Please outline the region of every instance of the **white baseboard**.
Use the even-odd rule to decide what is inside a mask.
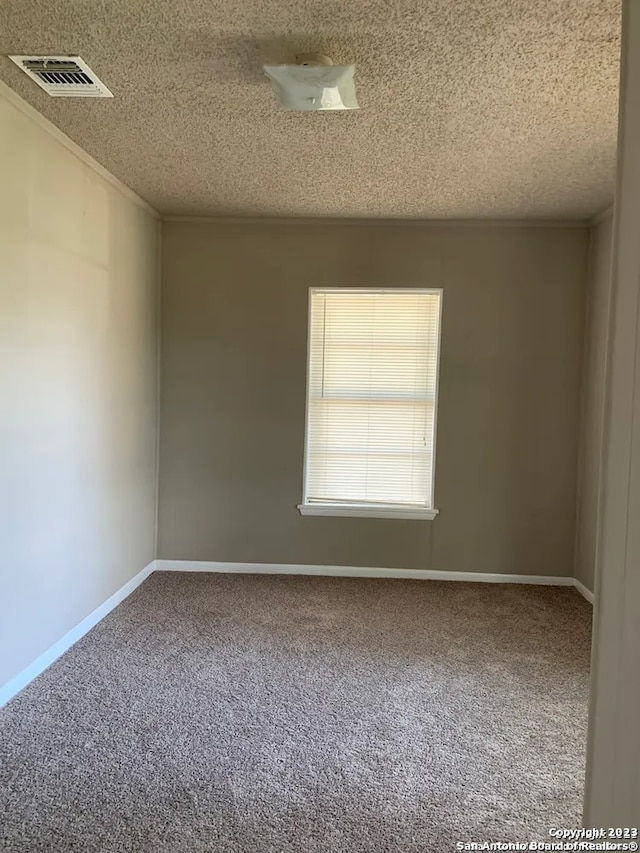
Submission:
[[[593,603],[593,594],[579,581],[571,577],[424,570],[296,564],[242,563],[177,560],[155,560],[149,564],[101,605],[20,673],[0,688],[0,708],[70,648],[138,587],[153,571],[300,575],[409,579],[561,586],[574,586],[587,601]]]
[[[134,591],[151,573],[155,567],[155,562],[151,562],[142,570],[118,590],[115,593],[21,672],[0,688],[0,708],[16,695],[29,683],[46,669],[106,616],[111,611]]]
[[[564,586],[574,586],[574,579],[570,577],[464,572],[429,570],[415,570],[405,569],[293,564],[241,563],[197,561],[167,560],[155,560],[155,570],[161,571],[267,574],[308,575],[354,577],[418,579],[491,583],[507,583]]]
[[[592,604],[594,604],[594,593],[589,590],[582,582],[574,578],[573,580],[573,584],[577,590],[586,600]]]

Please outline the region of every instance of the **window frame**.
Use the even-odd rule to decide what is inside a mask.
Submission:
[[[435,487],[436,457],[442,324],[443,288],[406,287],[387,288],[308,287],[306,374],[303,473],[303,500],[297,507],[302,516],[394,518],[399,519],[434,520],[440,511],[434,507]],[[432,470],[429,494],[425,505],[405,505],[394,503],[335,501],[308,501],[307,494],[308,472],[308,452],[310,405],[311,332],[313,295],[320,293],[356,293],[385,294],[412,293],[437,294],[439,298],[438,307],[435,370],[435,387],[433,421]]]

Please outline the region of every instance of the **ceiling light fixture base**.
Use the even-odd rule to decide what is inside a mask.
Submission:
[[[279,109],[287,111],[336,111],[358,109],[353,75],[355,70],[354,65],[342,66],[333,65],[332,59],[321,54],[298,54],[295,65],[264,65],[264,71],[270,79],[274,95]]]
[[[302,66],[321,66],[325,67],[334,65],[333,60],[324,55],[316,53],[306,53],[304,54],[300,54],[296,56],[296,64]]]

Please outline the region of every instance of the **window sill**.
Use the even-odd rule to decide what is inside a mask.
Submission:
[[[438,513],[437,509],[418,507],[400,507],[396,506],[344,504],[331,503],[298,504],[298,509],[301,515],[306,516],[384,518],[427,520],[434,520]]]

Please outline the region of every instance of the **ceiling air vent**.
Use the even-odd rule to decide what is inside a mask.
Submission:
[[[79,97],[112,98],[112,94],[79,56],[10,56],[9,58],[21,68],[33,80],[51,96],[56,97]]]

